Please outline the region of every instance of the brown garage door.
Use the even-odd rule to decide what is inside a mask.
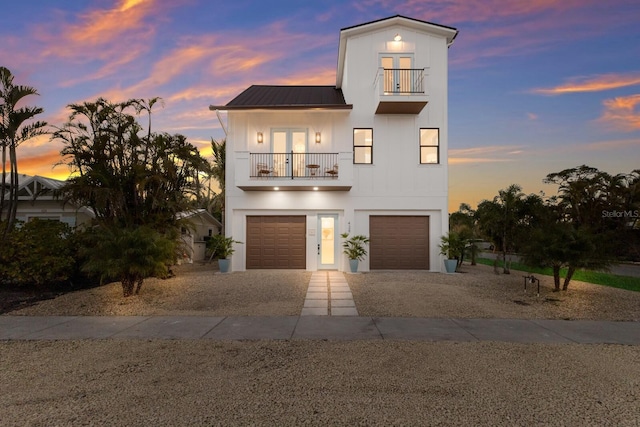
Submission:
[[[247,216],[247,269],[306,269],[306,216]]]
[[[370,269],[429,269],[429,216],[370,216]]]

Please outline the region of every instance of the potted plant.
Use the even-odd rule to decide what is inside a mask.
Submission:
[[[207,243],[207,245],[213,252],[210,258],[217,257],[220,272],[225,273],[229,272],[230,262],[229,257],[233,254],[235,250],[232,245],[236,243],[241,244],[243,242],[236,241],[231,237],[227,237],[223,235],[214,235]]]
[[[444,260],[445,268],[447,273],[455,273],[461,261],[466,241],[458,233],[451,231],[448,234],[441,237],[441,243],[439,246],[441,255],[448,257]]]
[[[351,273],[355,273],[358,269],[358,263],[367,255],[367,251],[364,246],[369,243],[369,239],[363,235],[355,235],[350,238],[348,233],[344,233],[340,235],[345,240],[342,245],[344,254],[346,254],[349,259]]]

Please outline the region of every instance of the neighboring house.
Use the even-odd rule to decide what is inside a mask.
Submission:
[[[364,271],[379,269],[415,269],[442,271],[438,246],[440,238],[448,229],[448,176],[447,159],[448,137],[447,113],[448,49],[457,34],[457,29],[400,16],[396,16],[340,30],[336,86],[251,86],[224,106],[210,106],[211,110],[227,111],[226,202],[226,235],[245,243],[237,246],[232,261],[232,270],[279,268],[315,270],[332,269],[346,271],[348,264],[341,248],[341,232],[370,236],[369,255],[359,267]]]
[[[88,224],[95,216],[93,211],[89,208],[76,206],[70,203],[64,203],[60,200],[54,197],[54,192],[60,188],[66,182],[59,180],[38,176],[30,176],[22,174],[18,176],[18,205],[16,211],[16,220],[27,222],[35,218],[61,221],[72,227],[84,224]],[[7,190],[5,197],[8,198],[9,194]],[[6,209],[4,214],[6,217]]]
[[[215,218],[205,209],[197,209],[190,211],[182,212],[177,216],[181,221],[181,240],[184,245],[183,260],[180,262],[189,262],[205,260],[205,256],[206,244],[212,235],[220,234],[222,226],[220,222]]]
[[[54,191],[62,187],[65,181],[39,176],[30,176],[22,174],[19,177],[19,202],[17,208],[17,220],[26,222],[35,218],[62,221],[73,227],[89,224],[95,216],[91,208],[83,206],[79,207],[54,197]],[[184,260],[191,262],[195,260],[205,260],[206,241],[211,235],[220,233],[221,223],[204,209],[192,210],[178,214],[178,219],[182,220],[182,226],[181,241],[184,245]]]

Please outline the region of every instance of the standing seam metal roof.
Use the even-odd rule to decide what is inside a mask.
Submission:
[[[210,109],[230,110],[231,109],[270,109],[313,108],[336,109],[351,109],[352,105],[346,103],[341,89],[338,89],[334,86],[282,86],[252,85],[224,106],[211,106]]]

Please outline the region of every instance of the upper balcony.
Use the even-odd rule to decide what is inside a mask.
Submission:
[[[428,102],[428,95],[425,90],[425,86],[426,69],[379,68],[376,77],[374,85],[376,89],[377,105],[376,114],[419,114]]]
[[[271,191],[275,190],[286,191],[348,191],[352,188],[353,176],[353,169],[352,152],[334,153],[253,153],[243,151],[235,153],[235,185],[239,188],[246,191]]]

